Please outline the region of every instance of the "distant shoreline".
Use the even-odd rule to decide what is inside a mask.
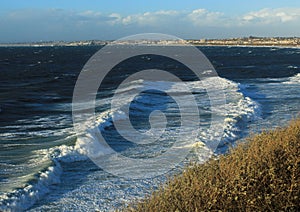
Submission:
[[[193,46],[200,47],[227,47],[246,48],[291,48],[300,49],[300,45],[258,45],[231,45],[227,44],[227,45],[208,44],[204,45],[198,44],[192,44]],[[95,44],[97,45],[32,45],[14,44],[0,44],[0,48],[5,48],[14,47],[18,48],[23,47],[33,48],[46,47],[75,47],[100,46],[104,46],[108,44],[101,45]],[[173,45],[167,45],[170,46],[184,46],[182,45],[175,44]],[[163,46],[167,46],[165,45],[160,45]]]
[[[209,44],[205,45],[193,44],[194,46],[205,47],[205,46],[210,47],[210,46],[213,47],[236,47],[245,48],[247,47],[254,48],[258,47],[263,48],[300,48],[300,45],[292,45],[294,46],[290,45],[291,46],[287,45],[229,45],[231,44],[224,45],[218,44],[220,45],[214,44]]]
[[[282,48],[300,48],[300,37],[245,37],[243,38],[215,39],[202,39],[172,40],[136,40],[138,41],[131,40],[113,41],[95,40],[73,41],[70,42],[64,41],[30,42],[26,43],[0,43],[0,47],[48,47],[71,46],[102,46],[113,43],[123,45],[141,45],[176,46],[184,45],[205,46],[214,46],[237,47],[266,47],[273,48],[271,47]]]

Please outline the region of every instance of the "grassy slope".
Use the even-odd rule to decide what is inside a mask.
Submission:
[[[241,143],[235,148],[231,150],[229,154],[221,156],[216,160],[211,160],[204,164],[195,166],[188,168],[181,174],[172,179],[158,191],[154,192],[151,196],[126,208],[129,211],[214,211],[218,210],[227,211],[276,211],[283,210],[300,211],[300,120],[296,120],[291,122],[288,127],[282,128],[252,136],[245,142]]]

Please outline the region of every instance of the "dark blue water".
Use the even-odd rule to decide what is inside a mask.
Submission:
[[[143,197],[153,187],[164,181],[167,174],[154,179],[128,180],[114,176],[102,170],[86,157],[83,144],[77,138],[72,127],[72,95],[77,78],[84,65],[93,54],[102,47],[96,46],[86,47],[30,47],[0,48],[0,210],[21,210],[30,209],[34,211],[47,210],[109,210],[135,198]],[[300,105],[300,50],[295,48],[245,47],[199,47],[212,63],[219,75],[219,79],[206,79],[213,86],[214,81],[223,85],[227,107],[219,106],[217,117],[225,121],[220,123],[219,127],[224,128],[222,139],[216,154],[224,153],[230,144],[247,135],[252,131],[256,132],[285,124],[299,113]],[[160,109],[168,116],[168,129],[164,137],[150,146],[138,146],[126,141],[116,131],[112,123],[112,116],[121,121],[124,117],[121,111],[113,111],[108,105],[119,83],[131,74],[137,71],[152,68],[165,70],[180,77],[192,91],[201,110],[201,126],[204,130],[199,133],[199,139],[205,143],[215,139],[215,134],[208,129],[211,113],[207,96],[199,80],[183,65],[167,58],[151,55],[143,55],[124,62],[115,67],[105,79],[99,90],[97,97],[97,119],[101,132],[113,149],[131,157],[153,157],[171,146],[176,134],[179,123],[178,108],[173,100],[164,93],[154,91],[155,86],[182,95],[179,83],[152,82],[140,80],[123,89],[119,102],[126,102],[127,94],[131,89],[142,90],[149,88],[147,92],[141,93],[130,105],[130,119],[135,129],[146,130],[150,128],[148,118],[151,111]],[[191,157],[186,160],[204,162],[206,151],[201,145],[196,145]]]

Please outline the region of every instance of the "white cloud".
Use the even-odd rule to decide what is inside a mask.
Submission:
[[[126,25],[131,24],[145,25],[149,25],[151,26],[165,23],[174,21],[176,20],[175,18],[179,16],[180,16],[180,12],[174,11],[158,11],[154,12],[147,12],[139,14],[135,14],[123,17],[121,20],[121,23]]]
[[[191,13],[187,14],[187,20],[191,21],[194,24],[198,26],[216,26],[222,24],[222,22],[225,22],[226,20],[222,13],[218,12],[210,12],[205,9],[196,9],[198,10],[193,10]]]
[[[300,36],[300,30],[299,26],[300,20],[300,8],[291,8],[263,9],[236,16],[199,8],[191,11],[184,11],[164,10],[149,12],[125,15],[114,13],[107,14],[96,10],[79,11],[56,9],[49,9],[41,10],[27,9],[14,11],[0,16],[0,29],[1,27],[0,41],[8,40],[13,38],[17,41],[21,36],[25,39],[33,39],[37,40],[44,39],[64,39],[68,40],[79,39],[97,39],[99,35],[103,36],[98,39],[115,39],[128,34],[148,32],[157,32],[168,33],[191,38],[203,37],[234,36],[243,36],[259,34],[268,36],[273,34],[277,36],[283,35]],[[116,37],[111,38],[111,34]]]
[[[212,12],[202,8],[191,11],[183,11],[165,10],[135,14],[124,16],[117,13],[105,14],[101,12],[90,10],[77,12],[58,9],[38,10],[20,10],[9,13],[6,17],[1,17],[9,21],[23,21],[35,19],[37,21],[41,19],[48,22],[60,20],[59,22],[67,21],[71,24],[75,24],[77,22],[82,22],[86,21],[105,24],[131,25],[148,26],[161,26],[164,24],[175,24],[174,27],[179,23],[187,25],[204,26],[217,26],[221,27],[226,26],[232,26],[252,24],[277,24],[295,21],[300,21],[300,8],[288,8],[268,9],[264,9],[257,11],[247,13],[238,17],[228,16],[220,12]]]
[[[300,23],[300,8],[286,8],[270,9],[266,8],[268,9],[263,9],[259,11],[251,12],[247,14],[246,14],[242,17],[242,21],[241,23],[245,25],[250,24],[258,24],[262,25],[275,24],[280,25],[278,24],[283,24],[295,21],[299,21],[297,22]]]
[[[92,18],[96,17],[96,18],[101,16],[101,13],[96,11],[88,10],[87,11],[79,12],[78,14],[83,17],[92,17]]]
[[[109,21],[110,24],[114,24],[118,23],[122,20],[122,16],[120,14],[116,13],[112,13],[107,16],[113,19]]]
[[[223,14],[218,12],[210,12],[204,9],[199,9],[189,12],[183,11],[165,10],[153,12],[147,12],[138,14],[134,14],[123,17],[118,22],[114,22],[117,23],[126,25],[133,24],[137,24],[141,26],[159,26],[165,24],[171,24],[175,27],[180,23],[187,25],[205,26],[209,26],[213,25],[214,26],[219,24],[222,22]]]

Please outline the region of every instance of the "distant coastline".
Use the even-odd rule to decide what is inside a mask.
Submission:
[[[300,48],[300,37],[255,37],[251,36],[249,37],[237,38],[215,39],[198,39],[176,40],[150,40],[128,41],[118,41],[118,44],[122,44],[124,45],[128,44],[137,45],[141,44],[150,45],[183,45],[187,43],[197,46],[231,46],[267,47],[295,47]],[[38,42],[8,43],[0,43],[0,47],[44,47],[67,46],[101,46],[109,44],[115,41],[93,40],[86,40],[82,41],[48,41],[44,42],[42,41]]]
[[[263,46],[273,47],[271,46],[282,47],[300,47],[300,37],[254,37],[252,36],[248,37],[238,38],[218,39],[212,39],[192,40],[187,41],[194,45],[199,45],[206,46],[204,45],[215,46]]]

